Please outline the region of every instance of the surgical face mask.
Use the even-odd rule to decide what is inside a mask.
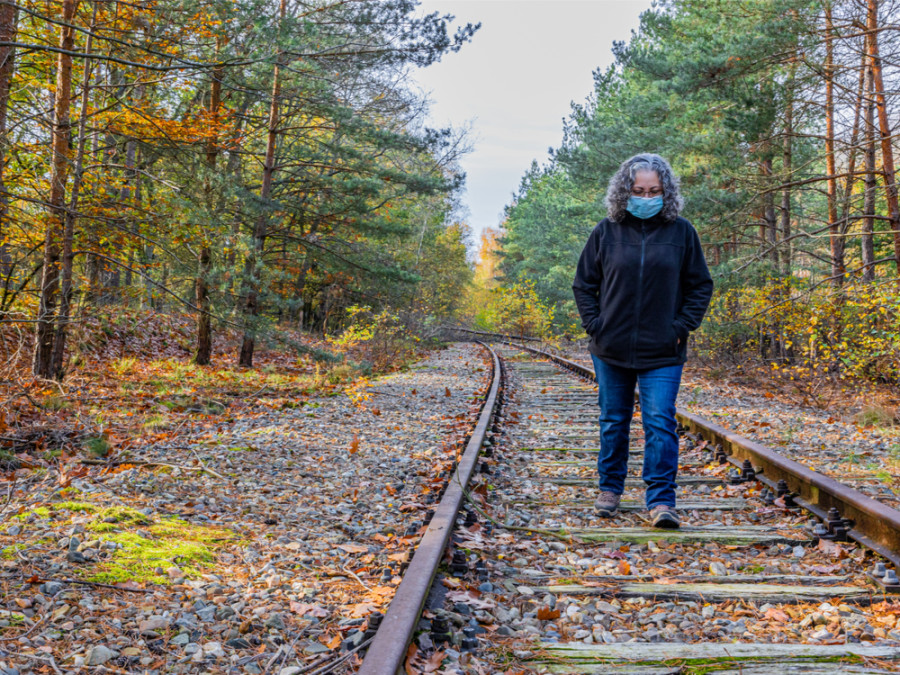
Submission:
[[[647,219],[651,218],[660,212],[663,206],[663,196],[659,196],[646,198],[630,196],[627,203],[626,210],[637,218],[643,219]]]

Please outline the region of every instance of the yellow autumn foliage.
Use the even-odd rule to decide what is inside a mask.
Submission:
[[[699,351],[717,355],[756,352],[789,378],[825,374],[844,379],[860,379],[894,382],[900,377],[900,300],[894,279],[870,283],[849,283],[839,290],[825,285],[808,287],[794,279],[777,279],[758,287],[742,287],[718,293],[696,341]]]

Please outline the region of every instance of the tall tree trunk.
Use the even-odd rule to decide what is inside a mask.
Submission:
[[[774,266],[777,270],[779,255],[776,247],[777,241],[777,223],[775,209],[774,193],[769,189],[772,183],[773,169],[773,161],[771,157],[764,159],[761,165],[762,174],[764,178],[764,184],[766,188],[763,196],[764,244],[768,246],[770,250],[769,254]]]
[[[791,189],[788,185],[792,182],[792,152],[794,97],[793,89],[795,66],[792,62],[787,87],[787,97],[785,113],[783,148],[783,171],[785,178],[785,186],[782,191],[781,212],[781,234],[784,247],[782,255],[783,271],[784,275],[788,277],[792,274],[792,250],[790,238],[791,234]]]
[[[51,368],[55,379],[62,380],[65,373],[65,349],[73,292],[73,248],[75,221],[83,178],[83,170],[86,141],[86,124],[89,106],[91,67],[91,63],[87,61],[85,68],[78,133],[78,145],[73,176],[73,181],[68,208],[65,214],[65,223],[63,241],[62,268],[62,279],[59,310],[54,339]],[[92,33],[95,27],[97,12],[97,5],[94,1],[90,32],[86,40],[85,53],[90,54],[92,45]]]
[[[37,319],[33,371],[37,377],[52,378],[52,355],[54,339],[54,316],[58,299],[60,246],[65,226],[65,209],[66,183],[70,159],[69,147],[71,132],[69,113],[71,96],[72,52],[74,48],[74,30],[71,26],[75,16],[76,0],[63,0],[63,22],[60,26],[60,51],[58,55],[52,135],[52,161],[48,207],[48,218],[45,236],[40,298]]]
[[[203,239],[199,256],[196,283],[196,303],[199,310],[197,321],[197,350],[195,361],[198,365],[209,365],[211,361],[212,346],[209,283],[209,277],[211,270],[212,253],[209,237],[202,233]],[[210,123],[212,127],[212,132],[207,142],[206,154],[207,172],[205,183],[205,196],[209,217],[213,218],[216,211],[212,177],[215,171],[219,149],[217,135],[221,101],[221,82],[224,75],[224,66],[218,65],[212,70],[212,77],[209,107]]]
[[[867,63],[867,56],[863,45],[859,70],[856,100],[854,107],[854,121],[849,144],[847,164],[847,173],[842,193],[843,199],[840,215],[841,225],[841,236],[845,237],[855,219],[850,218],[854,186],[856,182],[856,165],[861,124],[864,113],[864,98],[866,94],[865,83],[868,70]],[[846,239],[843,237],[844,249],[846,251]]]
[[[867,0],[867,18],[868,52],[873,75],[873,86],[881,138],[882,160],[889,217],[889,222],[893,235],[895,260],[900,275],[900,206],[898,206],[898,193],[896,181],[890,128],[887,113],[881,61],[878,44],[878,0]]]
[[[826,29],[825,34],[825,58],[826,134],[825,139],[827,186],[827,199],[831,256],[831,269],[832,283],[836,286],[843,285],[844,265],[843,245],[838,220],[836,167],[834,143],[835,139],[834,120],[835,111],[834,98],[834,65],[833,42],[834,32],[831,3],[827,2],[825,8]]]
[[[9,200],[5,183],[5,168],[9,143],[7,137],[7,127],[8,111],[12,77],[14,72],[15,48],[11,46],[0,47],[0,277],[8,278],[11,273],[11,261],[4,235],[8,218]],[[16,42],[18,9],[14,4],[0,5],[0,41],[9,43]]]
[[[863,267],[862,277],[864,281],[871,282],[875,281],[874,222],[877,184],[876,175],[875,109],[874,92],[874,75],[870,63],[866,70],[866,105],[865,140],[865,184],[861,246],[861,255]]]
[[[99,253],[100,246],[100,237],[97,227],[88,228],[87,237],[91,253],[87,258],[87,268],[88,282],[85,297],[86,304],[93,304],[99,302],[102,292],[102,283],[101,279],[103,262],[101,258],[94,253]],[[96,131],[92,134],[91,149],[91,156],[96,163],[103,164],[99,146],[100,134]],[[99,89],[103,83],[99,71],[95,87]]]
[[[132,198],[132,189],[136,193],[135,184],[137,175],[136,168],[136,161],[137,145],[135,139],[131,138],[125,142],[125,164],[124,179],[120,194],[120,204],[121,213],[126,214],[131,207],[130,202]],[[132,269],[134,261],[134,247],[129,245],[127,264],[124,277],[123,294],[126,304],[128,303],[132,281]],[[126,215],[120,219],[120,226],[122,231],[127,231],[128,216]],[[136,234],[136,221],[132,220],[133,226],[132,232]]]
[[[263,178],[260,193],[261,211],[256,221],[253,238],[253,244],[246,260],[244,274],[246,288],[245,303],[243,312],[245,329],[239,360],[240,366],[251,367],[255,345],[256,322],[259,312],[259,297],[262,260],[262,254],[267,233],[268,217],[268,202],[271,192],[275,161],[275,154],[279,116],[279,103],[281,86],[280,71],[281,54],[277,55],[273,73],[272,97],[268,125],[268,138],[263,170]],[[280,17],[279,28],[283,24],[286,10],[286,0],[280,0]]]

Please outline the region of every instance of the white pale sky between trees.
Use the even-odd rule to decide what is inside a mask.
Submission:
[[[417,79],[432,101],[430,123],[434,126],[471,126],[472,151],[460,161],[467,176],[467,189],[462,198],[476,245],[484,228],[499,226],[504,206],[510,202],[532,160],[546,162],[549,148],[558,146],[562,138],[562,120],[569,115],[571,101],[583,102],[592,90],[592,71],[608,67],[614,61],[611,50],[614,40],[628,40],[638,25],[640,13],[651,6],[650,0],[423,0],[420,11],[455,15],[457,24],[483,23],[471,42],[458,53],[446,55],[441,62],[416,72]]]

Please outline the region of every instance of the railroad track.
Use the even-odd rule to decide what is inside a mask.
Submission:
[[[637,415],[632,430],[632,459],[621,513],[611,520],[595,517],[591,505],[596,493],[597,420],[596,388],[586,367],[506,342],[496,347],[494,380],[478,424],[384,619],[370,619],[372,639],[360,672],[388,674],[424,670],[427,657],[439,651],[464,672],[635,673],[879,673],[900,671],[900,584],[893,575],[900,551],[900,513],[704,420],[679,410],[682,429],[678,499],[683,525],[678,531],[650,528],[639,478],[643,439]]]

